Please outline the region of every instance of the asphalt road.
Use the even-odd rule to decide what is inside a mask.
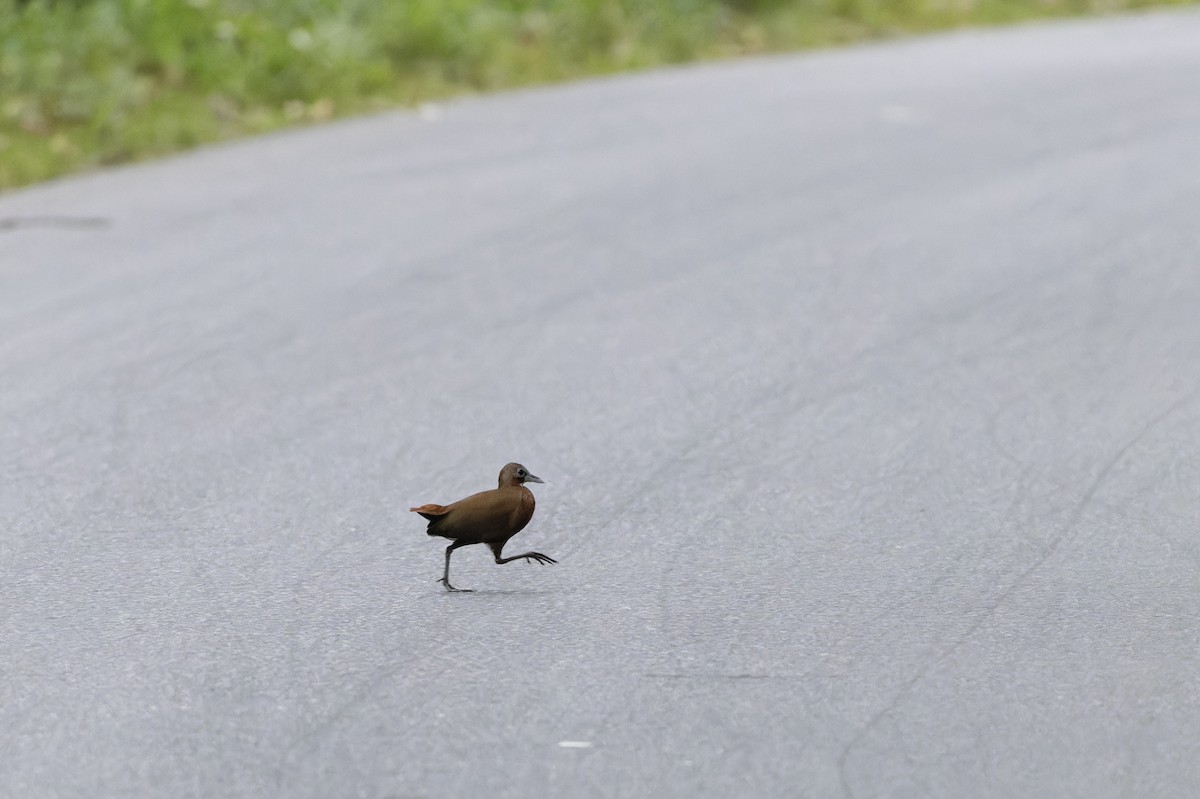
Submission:
[[[703,66],[470,100],[280,135],[0,196],[0,797],[16,797],[1195,797],[1200,781],[1200,13],[1183,12],[943,37],[824,53]],[[487,488],[510,459],[545,477],[533,523],[510,545],[556,556],[558,566],[496,565],[481,546],[455,553],[453,580],[477,593],[449,595],[437,584],[444,547],[407,508]]]

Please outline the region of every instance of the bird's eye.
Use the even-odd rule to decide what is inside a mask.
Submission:
[[[526,471],[523,469],[519,469],[518,471],[518,475],[523,477],[526,475]]]

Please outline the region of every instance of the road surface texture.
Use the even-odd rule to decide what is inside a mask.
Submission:
[[[0,197],[0,795],[15,797],[1196,797],[1200,782],[1200,14],[1189,11],[932,38],[832,52],[708,65],[478,99],[293,132],[34,188]],[[559,565],[495,564],[483,546],[455,552],[453,582],[476,593],[448,595],[439,584],[444,546],[407,507],[490,488],[511,459],[541,475],[536,516],[509,551],[542,550]]]

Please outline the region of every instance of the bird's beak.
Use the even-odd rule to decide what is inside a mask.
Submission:
[[[525,476],[525,482],[540,483],[545,483],[542,479],[530,473]]]

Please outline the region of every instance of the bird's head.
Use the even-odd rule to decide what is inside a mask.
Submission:
[[[521,485],[525,483],[544,483],[541,479],[531,473],[522,465],[518,463],[508,463],[501,471],[499,477],[499,487],[515,485]]]

